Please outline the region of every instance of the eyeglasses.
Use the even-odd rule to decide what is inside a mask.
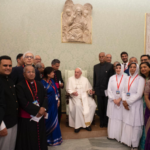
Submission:
[[[30,59],[28,58],[33,59],[33,56],[25,56],[25,58]]]
[[[40,60],[42,59],[37,59],[37,58],[34,60]]]

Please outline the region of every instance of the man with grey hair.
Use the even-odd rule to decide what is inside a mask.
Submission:
[[[131,63],[135,63],[138,64],[138,61],[136,57],[131,57],[129,60],[129,66]],[[127,68],[124,72],[129,76],[130,75],[129,70],[129,68]]]
[[[112,59],[112,55],[111,54],[107,54],[105,57],[105,61],[109,63],[111,63]]]
[[[44,64],[39,62],[39,63],[36,64],[35,67],[39,72],[40,73],[40,77],[42,80],[45,67]]]
[[[38,55],[36,55],[34,59],[34,65],[38,64],[36,63],[41,63],[42,60],[40,56]]]
[[[69,126],[75,128],[75,133],[78,133],[80,130],[80,128],[84,128],[89,131],[91,131],[91,127],[90,127],[93,120],[93,117],[95,113],[96,108],[96,104],[92,96],[94,92],[93,93],[92,87],[87,78],[83,77],[81,68],[76,68],[75,71],[75,75],[69,78],[67,83],[66,90],[70,95],[69,102]]]
[[[24,79],[23,73],[23,69],[25,65],[29,65],[34,65],[34,54],[32,52],[28,51],[24,53],[23,56],[24,64],[26,64],[22,66],[18,67],[15,67],[12,69],[11,78],[13,81],[15,85],[16,85]],[[35,68],[36,74],[35,80],[41,81],[40,80],[40,75],[38,70],[36,69]]]
[[[19,104],[20,107],[19,110],[18,131],[17,137],[16,148],[18,150],[47,150],[47,148],[46,129],[44,116],[46,116],[47,115],[46,110],[48,109],[48,105],[47,96],[45,92],[45,90],[41,82],[37,81],[35,81],[35,68],[31,65],[26,65],[23,70],[24,80],[21,81],[16,87],[16,91]]]
[[[54,81],[58,89],[60,96],[60,107],[58,109],[58,118],[60,124],[61,116],[61,89],[64,88],[64,82],[62,78],[61,72],[62,71],[58,70],[60,66],[60,60],[56,59],[54,59],[54,61],[53,59],[51,63],[53,70],[54,68]]]
[[[108,121],[108,116],[107,118],[106,113],[108,97],[105,96],[105,90],[107,90],[109,78],[114,74],[113,67],[113,65],[107,62],[105,62],[105,53],[103,52],[102,51],[99,55],[99,59],[100,63],[94,66],[94,70],[93,83],[93,88],[95,92],[96,96],[97,94],[98,110],[98,114],[100,117],[100,127],[107,127]]]

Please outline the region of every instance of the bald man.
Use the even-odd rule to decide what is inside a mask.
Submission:
[[[99,55],[99,59],[100,63],[94,66],[93,84],[93,88],[95,92],[96,96],[97,94],[98,110],[98,114],[100,117],[100,127],[107,127],[108,121],[108,117],[106,116],[106,112],[108,97],[105,96],[105,90],[107,90],[108,83],[110,76],[112,76],[114,72],[113,69],[113,65],[107,62],[105,62],[105,53],[103,52],[102,51]]]
[[[138,61],[136,57],[131,57],[129,60],[129,64],[134,63],[138,64]],[[127,68],[124,72],[129,76],[130,75],[129,70],[129,68]]]
[[[34,59],[34,65],[38,64],[36,63],[41,63],[41,59],[42,60],[40,56],[38,55],[36,55]]]
[[[105,57],[105,61],[109,63],[111,63],[112,59],[112,55],[111,54],[107,54]]]
[[[24,80],[23,72],[23,68],[27,65],[33,65],[34,66],[33,62],[34,64],[34,54],[32,52],[28,51],[27,52],[23,54],[23,58],[24,62],[25,65],[19,67],[15,67],[12,69],[11,78],[13,81],[15,85],[16,85],[23,80]],[[40,74],[38,70],[36,68],[35,71],[36,73],[35,80],[40,81],[41,79],[40,78]]]
[[[96,104],[93,98],[91,97],[93,93],[91,84],[89,83],[88,79],[82,76],[82,71],[80,68],[76,68],[75,71],[75,75],[69,78],[67,83],[66,90],[70,95],[69,104],[69,126],[75,128],[75,133],[77,133],[79,132],[81,127],[86,129],[89,131],[91,131],[91,127],[90,126],[93,120],[93,118],[96,108]]]

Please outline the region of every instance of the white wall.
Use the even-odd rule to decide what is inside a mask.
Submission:
[[[93,6],[93,42],[91,45],[87,44],[83,44],[61,43],[61,14],[65,0],[0,0],[0,55],[6,54],[11,56],[13,60],[13,64],[15,67],[16,63],[15,57],[18,53],[22,52],[22,53],[29,50],[33,52],[42,56],[42,59],[46,66],[50,65],[52,59],[57,58],[61,60],[61,68],[64,78],[64,69],[74,69],[78,66],[83,69],[88,71],[88,77],[91,83],[93,78],[93,65],[98,63],[98,56],[99,52],[103,51],[107,53],[111,53],[113,56],[113,61],[120,60],[120,53],[123,51],[127,51],[130,56],[134,56],[139,59],[140,55],[144,53],[144,33],[145,13],[150,11],[150,0],[74,0],[74,3],[91,3]],[[65,103],[64,92],[63,94],[63,100]]]

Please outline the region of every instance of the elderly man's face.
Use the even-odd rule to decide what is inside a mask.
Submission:
[[[12,71],[12,61],[10,60],[2,59],[0,65],[0,73],[6,75],[10,75],[10,74]]]
[[[34,57],[32,53],[27,53],[25,56],[24,61],[25,65],[32,65],[34,62]]]
[[[99,55],[99,59],[100,63],[104,63],[105,61],[105,53],[100,53]]]
[[[25,71],[24,74],[25,79],[31,81],[35,79],[35,71],[34,67],[30,66],[27,66]]]
[[[42,67],[37,69],[39,70],[38,71],[42,74],[43,74],[45,67],[43,63],[42,62]]]
[[[130,63],[138,63],[136,58],[131,58],[130,61]]]
[[[107,56],[106,54],[105,60],[106,62],[111,63],[112,59],[112,57],[109,53]]]
[[[80,78],[81,74],[82,74],[81,70],[77,68],[76,70],[75,68],[75,77],[76,79]]]
[[[41,57],[38,55],[37,55],[34,60],[34,64],[41,63]]]
[[[116,70],[116,64],[118,64],[118,62],[116,62],[113,64],[113,68],[115,72]]]
[[[59,69],[60,65],[60,63],[56,63],[55,65],[52,65],[52,67],[55,71]]]

